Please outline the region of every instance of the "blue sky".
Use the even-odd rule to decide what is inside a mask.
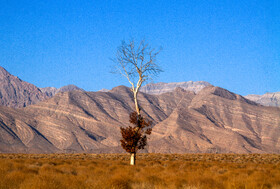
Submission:
[[[196,0],[191,1],[137,0],[50,0],[46,1],[34,0],[22,1],[0,0],[0,65],[16,76],[39,87],[45,87],[50,86],[59,87],[69,84],[74,84],[89,91],[95,91],[105,88],[109,89],[119,85],[128,85],[126,79],[110,73],[113,63],[109,58],[114,58],[116,51],[122,40],[128,40],[132,38],[139,40],[144,39],[153,47],[163,49],[157,59],[164,72],[153,80],[156,82],[207,81],[216,86],[222,87],[239,94],[259,94],[280,91],[280,0],[235,1],[229,0],[200,1]]]

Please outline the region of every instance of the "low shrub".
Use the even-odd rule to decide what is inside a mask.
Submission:
[[[201,188],[280,188],[280,155],[270,154],[164,154],[139,154],[137,157],[137,166],[129,166],[129,155],[123,154],[19,154],[0,154],[0,189],[19,188],[21,189],[34,188],[123,188],[127,189],[132,188],[188,188],[188,189]]]

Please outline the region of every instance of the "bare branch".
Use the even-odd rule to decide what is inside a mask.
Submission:
[[[116,69],[118,73],[127,78],[127,79],[131,85],[131,89],[134,94],[134,100],[135,104],[136,112],[140,112],[138,105],[138,101],[137,97],[139,90],[144,82],[146,82],[156,76],[161,72],[162,72],[161,68],[157,65],[156,61],[156,57],[160,51],[153,50],[143,39],[137,46],[133,39],[127,43],[124,41],[122,41],[122,44],[118,47],[116,57],[114,61],[117,65]]]

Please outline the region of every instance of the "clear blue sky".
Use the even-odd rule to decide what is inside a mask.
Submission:
[[[280,0],[260,0],[215,0],[211,1],[189,0],[182,1],[146,0],[33,0],[0,0],[0,65],[16,76],[39,87],[45,87],[50,86],[59,87],[69,84],[74,84],[89,91],[95,91],[105,88],[109,89],[119,85],[128,85],[127,81],[120,76],[111,74],[109,69],[113,64],[110,59],[115,56],[116,48],[120,45],[122,40],[128,40],[132,38],[139,40],[143,38],[154,47],[162,47],[163,49],[158,57],[158,63],[165,70],[153,81],[156,82],[207,81],[216,86],[222,87],[239,94],[259,94],[280,91]]]

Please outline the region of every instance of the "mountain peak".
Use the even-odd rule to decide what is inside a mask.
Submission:
[[[67,85],[62,87],[58,89],[57,93],[60,92],[65,92],[77,90],[81,91],[85,91],[84,90],[76,86],[77,85],[69,84],[71,85]]]
[[[75,91],[76,90],[80,91],[84,91],[84,90],[76,86],[77,85],[69,84],[71,85],[67,85],[62,87],[58,89],[54,87],[49,87],[41,88],[41,91],[47,95],[48,97],[52,97],[58,93],[63,92]]]
[[[236,100],[237,98],[236,94],[233,93],[225,89],[218,87],[213,87],[212,90],[212,94],[217,95],[215,96],[219,96],[226,99],[232,100]]]
[[[7,72],[7,71],[4,67],[0,66],[0,73],[3,71]]]
[[[100,92],[108,92],[110,90],[103,88],[100,90],[98,91]]]
[[[6,69],[0,66],[0,78],[3,78],[11,75]]]
[[[66,92],[75,90],[84,91],[84,90],[74,85],[69,85],[62,87],[58,89],[54,87],[39,88],[34,85],[27,82],[23,81],[19,78],[18,77],[11,74],[4,68],[0,66],[0,105],[8,106],[10,107],[19,108],[27,106],[47,99],[53,97],[56,93],[61,92]]]
[[[280,135],[279,131],[280,109],[276,108],[249,105],[241,99],[241,95],[236,95],[224,89],[217,87],[205,87],[198,95],[177,87],[174,91],[159,95],[139,95],[139,104],[145,117],[153,122],[153,133],[150,138],[148,152],[161,153],[207,153],[215,151],[221,153],[280,153],[279,147],[276,142]],[[0,122],[0,153],[14,153],[18,152],[37,153],[116,153],[122,150],[119,144],[119,127],[129,126],[129,113],[134,110],[133,96],[128,87],[120,86],[114,88],[109,93],[93,92],[82,93],[82,92],[65,93],[43,102],[26,108],[13,110],[9,108],[0,106],[0,116],[3,121]]]
[[[122,85],[115,87],[111,90],[108,92],[120,93],[125,92],[126,93],[131,92],[130,88],[126,86]]]
[[[244,97],[246,98],[262,105],[267,106],[273,106],[280,107],[280,92],[276,92],[272,93],[266,93],[263,95],[248,95]]]
[[[179,87],[187,91],[192,91],[196,93],[197,93],[207,86],[213,86],[209,83],[204,81],[190,81],[186,82],[182,82],[174,83],[176,82],[170,83],[164,83],[162,82],[153,84],[153,83],[148,84],[144,86],[141,88],[141,92],[157,95],[164,93],[173,91],[178,87]]]
[[[223,88],[214,86],[207,86],[198,93],[198,97],[196,97],[201,99],[205,98],[209,98],[209,95],[214,95],[221,98],[233,101],[237,100],[237,101],[248,104],[253,105],[258,105],[255,102],[245,98],[242,96],[234,93]]]
[[[47,97],[46,95],[42,93],[40,89],[33,85],[27,82],[23,81],[17,77],[10,74],[7,70],[0,66],[0,96],[1,94],[0,105],[2,105],[12,107],[24,107],[28,105],[33,104],[46,99]]]

